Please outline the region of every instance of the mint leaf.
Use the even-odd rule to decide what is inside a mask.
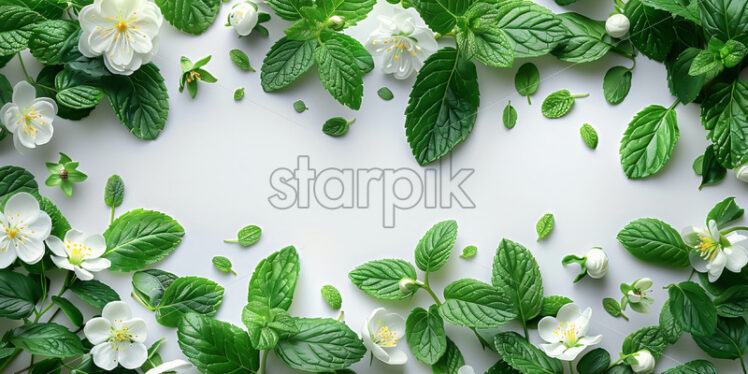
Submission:
[[[200,314],[204,316],[211,317],[215,316],[217,310],[221,303],[224,291],[223,287],[212,281],[204,278],[196,277],[183,277],[175,280],[167,287],[156,310],[155,318],[161,324],[167,327],[177,327],[183,315],[192,312]]]
[[[465,365],[464,359],[458,347],[454,344],[452,340],[447,337],[447,347],[445,352],[437,363],[432,366],[432,374],[457,374],[460,368]]]
[[[235,64],[237,66],[242,70],[255,72],[256,70],[251,66],[249,58],[246,53],[239,49],[232,49],[229,53],[231,59]]]
[[[585,123],[580,129],[580,134],[583,140],[587,145],[589,147],[593,149],[597,148],[598,142],[598,135],[595,129],[589,124]]]
[[[298,100],[293,103],[294,110],[298,113],[301,113],[309,109],[306,105],[302,100]]]
[[[60,3],[55,0],[1,0],[0,5],[16,5],[24,7],[39,13],[42,16],[50,20],[61,18],[65,9],[66,5]],[[74,2],[86,1],[84,0],[75,0]]]
[[[628,94],[631,86],[632,73],[630,69],[622,66],[617,66],[608,70],[603,81],[603,89],[605,98],[609,103],[614,105],[619,104],[623,101]]]
[[[706,0],[697,2],[700,12],[701,23],[706,35],[724,40],[734,39],[744,44],[748,44],[748,23],[745,19],[745,4],[740,0]]]
[[[726,175],[727,170],[719,162],[716,157],[714,148],[715,148],[714,144],[708,146],[703,156],[701,168],[702,174],[702,180],[699,189],[700,189],[704,186],[715,185],[722,181]]]
[[[95,107],[106,94],[100,89],[96,87],[88,85],[80,85],[60,90],[55,97],[58,103],[59,103],[73,109],[83,109]]]
[[[391,100],[395,97],[394,96],[392,92],[389,88],[385,87],[381,87],[377,92],[378,96],[384,100],[387,101]]]
[[[697,2],[667,0],[641,0],[641,3],[650,7],[670,12],[674,15],[683,17],[688,20],[698,25],[700,24],[699,13]]]
[[[357,334],[350,329],[346,324],[332,319],[310,318],[295,318],[296,323],[299,329],[298,333],[288,338],[280,340],[274,351],[279,359],[290,368],[302,371],[321,372],[333,371],[346,368],[359,361],[367,351]]]
[[[495,27],[495,7],[490,5],[479,3],[481,5],[470,8],[468,26],[456,34],[456,42],[465,58],[474,58],[478,61],[487,66],[496,67],[508,67],[512,66],[514,59],[513,49],[514,45],[502,30]]]
[[[344,118],[340,117],[334,117],[329,119],[324,123],[322,128],[322,132],[330,136],[337,137],[345,135],[349,129],[349,125],[355,122],[355,118],[349,121]]]
[[[611,356],[604,348],[598,348],[590,351],[583,356],[577,363],[577,372],[584,374],[602,374],[606,372],[611,362]]]
[[[12,319],[21,319],[29,317],[34,312],[36,303],[40,300],[42,292],[38,285],[29,277],[9,270],[0,270],[0,317]]]
[[[676,285],[672,285],[668,291],[670,304],[670,311],[676,323],[684,330],[696,336],[709,336],[714,334],[717,324],[717,311],[713,303],[702,288],[697,284],[693,282],[682,282]]]
[[[536,92],[540,82],[540,77],[538,69],[536,65],[528,62],[522,65],[518,70],[514,78],[515,88],[520,95],[526,96],[528,100],[528,104],[530,104],[530,96]]]
[[[231,261],[227,257],[221,256],[214,256],[211,261],[216,269],[222,272],[227,273],[231,273],[237,275],[235,271],[232,269],[232,265]]]
[[[81,340],[73,333],[63,326],[55,323],[29,323],[14,329],[7,335],[14,346],[22,349],[33,355],[39,355],[47,357],[64,358],[72,357],[81,355],[85,353]]]
[[[314,3],[310,0],[266,0],[267,4],[272,8],[276,15],[285,20],[290,21],[295,21],[301,19],[302,17],[301,7],[310,7]]]
[[[543,102],[541,108],[543,115],[550,119],[554,119],[562,117],[570,111],[575,102],[576,98],[589,96],[588,94],[572,95],[569,91],[564,89],[555,92],[549,95]]]
[[[514,46],[514,58],[535,57],[545,55],[552,51],[567,38],[567,31],[559,18],[546,8],[531,1],[513,1],[500,4],[496,11],[497,21],[496,27],[506,34]]]
[[[660,330],[666,341],[670,344],[675,344],[679,339],[682,334],[683,330],[679,323],[676,322],[671,312],[670,307],[670,300],[666,300],[663,306],[659,315],[659,324]]]
[[[453,220],[448,220],[437,223],[427,231],[417,244],[415,251],[415,255],[416,265],[422,270],[426,272],[438,271],[448,260],[457,237],[457,223]]]
[[[668,75],[668,80],[671,91],[679,100],[685,104],[691,102],[697,98],[705,81],[704,75],[693,76],[688,73],[692,64],[699,53],[699,49],[693,48],[687,48],[681,52],[675,60],[671,62],[669,58],[666,64]]]
[[[170,217],[162,213],[140,209],[137,209],[126,213],[117,218],[104,233],[108,247],[103,257],[111,261],[110,270],[126,272],[138,270],[158,262],[174,251],[184,235],[184,230],[181,225]]]
[[[253,347],[258,350],[270,350],[276,347],[281,337],[287,337],[298,333],[299,330],[295,320],[289,313],[282,309],[277,308],[271,309],[266,306],[256,302],[251,302],[246,305],[242,311],[242,321],[247,327],[251,342]]]
[[[624,171],[628,178],[635,179],[648,177],[660,171],[669,160],[679,136],[676,114],[672,107],[668,109],[658,105],[651,105],[639,112],[629,124],[624,134],[619,151],[621,155],[621,163]]]
[[[539,220],[536,224],[536,232],[538,235],[537,241],[539,241],[546,237],[552,230],[555,224],[555,219],[552,213],[545,213]]]
[[[565,36],[559,47],[553,50],[551,53],[563,61],[578,63],[582,63],[595,61],[605,56],[611,48],[611,45],[604,40],[607,35],[605,29],[604,22],[593,20],[579,14],[571,12],[572,13],[564,13],[557,16],[562,22],[562,24],[568,31],[568,35]]]
[[[118,207],[122,204],[124,196],[124,183],[121,177],[115,174],[108,178],[105,188],[105,195],[104,200],[106,205],[113,208]]]
[[[516,306],[497,288],[477,280],[471,279],[460,279],[448,285],[444,291],[445,302],[440,307],[441,316],[449,322],[458,325],[482,329],[498,327],[517,317]]]
[[[70,38],[77,36],[77,32],[80,28],[77,23],[65,20],[51,20],[39,24],[34,27],[33,31],[28,43],[31,54],[41,62],[50,65],[61,64],[63,56],[63,48]]]
[[[744,209],[740,208],[735,202],[735,197],[728,197],[714,206],[707,215],[707,223],[712,220],[716,221],[718,228],[722,229],[732,222],[741,218],[744,214]]]
[[[520,244],[507,239],[502,239],[494,258],[493,266],[492,283],[510,302],[513,307],[512,312],[516,313],[521,321],[527,321],[538,315],[542,307],[543,295],[543,288],[541,275],[537,262],[530,252]]]
[[[331,34],[329,39],[325,40],[322,44],[318,45],[314,52],[314,60],[317,64],[318,68],[319,77],[322,84],[338,102],[355,110],[359,109],[361,104],[363,93],[363,82],[362,77],[363,73],[356,63],[356,59],[352,52],[348,47],[348,41],[343,41],[341,36],[337,34]]]
[[[657,359],[659,359],[667,346],[667,343],[661,330],[658,326],[649,326],[638,330],[632,333],[625,338],[622,344],[622,352],[625,354],[631,354],[643,350],[647,350]]]
[[[66,315],[73,324],[75,326],[79,327],[83,326],[83,316],[80,310],[66,298],[58,296],[52,296],[51,300],[54,304],[58,306],[61,311]]]
[[[263,65],[261,69],[261,81],[263,89],[267,92],[275,91],[287,86],[296,80],[314,64],[314,52],[318,42],[314,39],[303,41],[290,40],[285,37],[279,40],[273,45],[263,61]]]
[[[447,349],[446,335],[442,318],[439,314],[439,307],[433,304],[428,310],[418,307],[412,310],[407,319],[406,324],[406,339],[412,353],[418,360],[428,365],[433,365],[440,359]]]
[[[630,39],[636,48],[646,56],[652,59],[660,62],[664,61],[670,51],[675,43],[676,37],[673,26],[672,15],[668,12],[650,7],[645,5],[639,0],[631,0],[626,3],[624,11],[625,16],[629,18],[631,25]]]
[[[143,66],[130,76],[122,76],[110,77],[105,80],[105,93],[118,119],[138,138],[149,140],[155,139],[163,129],[168,115],[169,107],[167,90],[159,70],[154,64],[151,63]]]
[[[704,360],[695,360],[664,371],[662,374],[717,374],[717,371],[712,363],[708,361]]]
[[[100,311],[104,306],[110,302],[120,300],[119,295],[112,288],[101,282],[95,279],[90,281],[80,282],[76,282],[71,285],[69,289],[72,292],[82,300]]]
[[[515,108],[511,105],[511,101],[509,101],[506,106],[503,112],[502,117],[503,124],[506,129],[512,129],[516,125],[517,119],[517,112]]]
[[[371,11],[376,3],[376,0],[318,0],[316,3],[318,7],[322,8],[327,18],[334,16],[338,16],[344,19],[344,23],[343,29],[349,27],[366,18],[367,14]]]
[[[617,238],[626,250],[635,257],[643,261],[656,264],[678,267],[684,267],[689,266],[689,249],[683,241],[678,231],[671,226],[664,222],[656,219],[648,218],[642,218],[631,222],[627,225],[618,233]]]
[[[336,39],[345,45],[347,49],[351,52],[355,60],[357,66],[358,66],[362,73],[367,73],[374,69],[374,64],[373,58],[367,49],[357,40],[345,34],[333,34]]]
[[[163,296],[165,291],[178,277],[171,273],[157,269],[149,269],[135,272],[132,277],[133,295],[137,300],[141,302],[147,307],[154,310],[159,304]]]
[[[184,316],[180,321],[177,332],[179,346],[186,357],[201,372],[207,374],[224,374],[228,373],[245,374],[255,374],[259,368],[259,353],[250,344],[248,335],[245,331],[229,323],[196,314],[191,313]]]
[[[279,308],[287,311],[292,302],[293,296],[298,280],[300,268],[298,254],[296,250],[293,246],[289,246],[272,254],[259,262],[254,271],[249,283],[248,303],[257,302],[270,308]]]
[[[730,84],[718,83],[713,86],[702,104],[701,111],[702,124],[709,132],[708,137],[714,144],[717,158],[722,165],[728,168],[733,168],[748,160],[748,145],[745,141],[748,137],[748,80],[737,79]]]
[[[10,194],[19,190],[26,188],[34,190],[38,190],[38,186],[33,175],[26,170],[19,167],[9,165],[7,166],[0,167],[0,197],[8,196]]]
[[[213,24],[220,8],[220,2],[215,0],[155,0],[155,2],[161,9],[163,15],[166,20],[175,27],[180,30],[191,34],[198,35],[206,31],[209,26]]]
[[[456,17],[463,15],[472,2],[465,0],[416,0],[409,2],[418,12],[430,29],[437,33],[445,34],[453,30],[456,24]]]
[[[602,304],[605,311],[609,314],[614,317],[619,317],[622,313],[621,307],[619,303],[619,302],[612,298],[605,298],[602,300]]]
[[[330,285],[326,285],[321,288],[321,294],[326,303],[333,309],[337,310],[341,308],[342,304],[342,298],[340,293],[334,286]]]
[[[564,374],[564,367],[558,359],[548,357],[547,355],[516,333],[512,332],[503,332],[496,335],[494,340],[495,348],[501,355],[503,360],[507,362],[511,367],[523,373],[533,373]]]
[[[449,47],[445,47],[428,57],[419,72],[410,95],[409,103],[406,109],[406,135],[414,156],[421,166],[426,165],[439,159],[447,154],[459,143],[467,138],[474,125],[479,104],[479,96],[477,76],[474,63],[459,57],[456,49]]]
[[[400,290],[399,283],[404,278],[415,280],[417,276],[414,266],[407,261],[396,259],[385,259],[381,260],[370,261],[357,267],[349,273],[349,279],[362,291],[367,294],[380,300],[400,300],[405,299],[413,295],[416,290],[405,293]]]
[[[460,257],[466,259],[474,257],[477,253],[477,247],[473,245],[469,245],[464,248]]]
[[[711,357],[723,359],[738,359],[742,357],[748,349],[748,325],[743,318],[725,318],[719,317],[716,330],[713,335],[705,337],[693,336],[694,340],[699,347]]]
[[[0,6],[0,56],[9,56],[26,49],[36,23],[43,21],[44,19],[40,14],[26,7],[12,5]]]

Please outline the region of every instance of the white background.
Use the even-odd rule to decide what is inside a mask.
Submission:
[[[53,142],[23,156],[15,152],[9,139],[0,144],[0,163],[25,167],[37,176],[41,192],[57,204],[76,229],[102,233],[108,226],[109,211],[103,202],[104,185],[110,174],[120,174],[126,183],[125,201],[118,214],[137,207],[162,211],[177,219],[187,231],[184,240],[174,253],[156,266],[181,276],[196,275],[214,279],[227,289],[217,318],[241,326],[240,315],[245,302],[249,278],[258,260],[285,246],[295,245],[301,256],[301,275],[291,312],[299,316],[338,317],[320,298],[319,288],[328,283],[342,290],[345,319],[356,332],[372,309],[382,305],[405,315],[415,306],[428,307],[431,299],[424,293],[409,301],[382,304],[357,290],[347,278],[347,272],[365,261],[382,258],[413,259],[413,248],[430,225],[447,218],[459,221],[459,238],[447,267],[432,276],[432,284],[439,296],[444,286],[460,277],[474,277],[488,282],[493,254],[502,237],[523,243],[535,254],[543,275],[546,295],[562,294],[594,310],[590,333],[605,335],[602,344],[615,359],[625,336],[642,327],[657,324],[658,313],[668,293],[661,286],[687,279],[688,269],[668,269],[647,265],[630,256],[615,240],[617,232],[632,219],[655,216],[675,226],[702,225],[709,208],[727,196],[737,196],[739,205],[748,206],[748,189],[730,174],[721,185],[697,190],[700,180],[691,169],[692,161],[706,148],[705,132],[700,123],[698,104],[677,107],[681,137],[668,165],[655,177],[639,181],[627,180],[619,165],[618,144],[627,124],[635,114],[649,104],[669,106],[674,100],[667,90],[665,67],[640,55],[628,98],[618,106],[607,105],[602,94],[602,77],[612,65],[629,65],[631,61],[612,55],[592,64],[573,65],[548,57],[533,60],[540,69],[542,81],[530,107],[514,90],[513,77],[522,60],[509,69],[478,68],[481,96],[480,113],[471,136],[454,151],[453,167],[476,169],[464,187],[475,203],[476,209],[425,209],[423,205],[397,214],[396,228],[382,228],[381,208],[375,198],[369,209],[325,210],[315,204],[309,209],[276,210],[266,200],[274,193],[267,181],[274,168],[295,168],[297,155],[309,155],[313,168],[410,168],[422,172],[405,140],[404,111],[413,78],[400,82],[375,70],[364,77],[364,103],[358,113],[341,106],[321,87],[313,69],[287,89],[269,94],[262,92],[258,73],[240,71],[229,59],[228,52],[235,47],[246,51],[258,72],[264,55],[289,23],[272,16],[270,39],[257,35],[240,39],[224,25],[229,4],[224,4],[214,26],[201,36],[189,36],[164,23],[161,50],[154,62],[162,69],[169,91],[170,112],[165,130],[156,141],[139,141],[118,123],[107,103],[99,106],[92,115],[79,123],[56,119]],[[619,284],[649,275],[655,282],[653,314],[643,315],[628,311],[631,322],[605,314],[600,303],[603,297],[620,298]],[[112,286],[149,325],[149,343],[166,336],[161,353],[165,360],[182,358],[174,330],[161,327],[149,312],[130,297],[130,274],[107,272],[96,276]],[[44,187],[45,161],[57,161],[60,150],[80,162],[80,169],[90,176],[86,182],[76,185],[73,198],[66,198],[58,188]],[[562,257],[571,253],[582,254],[592,246],[602,246],[610,257],[610,271],[605,279],[571,283],[579,268],[559,264]],[[183,54],[194,60],[213,54],[207,69],[219,78],[218,84],[201,84],[196,100],[178,92],[179,58]],[[494,352],[482,351],[475,337],[465,328],[447,326],[448,335],[459,345],[468,363],[481,373],[498,359]],[[587,94],[564,119],[548,120],[540,114],[540,104],[545,96],[560,89]],[[708,358],[686,334],[675,346],[670,346],[658,364],[658,371],[698,358]],[[430,369],[411,357],[406,367],[388,367],[376,361],[370,368],[368,356],[352,368],[359,373],[428,373]],[[221,242],[249,223],[263,227],[263,238],[249,249]],[[357,117],[348,134],[339,139],[322,134],[321,124],[331,116]],[[612,9],[612,3],[587,0],[567,8],[603,20]],[[556,228],[546,240],[536,243],[535,223],[546,211],[556,214]],[[517,127],[507,131],[501,124],[501,110],[510,99],[520,113]],[[581,140],[578,128],[587,121],[597,129],[601,144],[592,151]],[[215,254],[230,257],[239,276],[217,272],[209,261]],[[362,41],[377,22],[371,18],[348,32]],[[720,373],[739,373],[738,362],[712,359]],[[16,59],[1,71],[14,83],[23,78]],[[472,244],[480,248],[476,257],[467,261],[456,256],[462,247]],[[375,94],[382,85],[391,88],[396,98],[386,103]],[[294,113],[291,103],[302,98],[311,109],[303,114]],[[269,372],[291,373],[271,354]],[[235,88],[246,87],[245,100],[236,103],[231,96]],[[549,0],[537,1],[557,12],[564,11]],[[27,358],[21,358],[8,372],[27,366]],[[27,62],[34,75],[41,67],[35,62]]]

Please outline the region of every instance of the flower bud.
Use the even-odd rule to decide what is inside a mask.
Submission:
[[[608,268],[608,258],[604,251],[598,248],[594,248],[587,252],[586,257],[585,265],[587,269],[587,273],[591,278],[595,279],[599,279],[605,276],[607,272]]]
[[[258,10],[257,5],[250,1],[246,1],[235,4],[229,12],[229,23],[234,29],[238,35],[243,36],[249,35],[257,24],[258,20]]]
[[[633,288],[640,292],[648,290],[652,287],[653,283],[653,281],[649,278],[646,277],[638,279],[632,285]]]
[[[735,168],[734,172],[737,179],[745,183],[748,183],[748,162],[747,162],[740,166]]]
[[[651,353],[647,350],[643,350],[636,352],[633,356],[633,362],[631,365],[631,369],[637,374],[648,374],[653,373],[656,363],[655,359]]]
[[[630,21],[625,15],[621,14],[614,14],[607,19],[605,26],[607,33],[612,37],[617,38],[621,38],[625,36],[629,31],[630,25]]]
[[[344,21],[342,17],[338,16],[333,16],[329,18],[329,23],[332,28],[336,30],[337,30],[343,27],[344,23]]]
[[[403,278],[399,283],[399,287],[402,293],[406,294],[410,294],[411,293],[419,287],[419,286],[418,282],[412,279],[408,278]]]

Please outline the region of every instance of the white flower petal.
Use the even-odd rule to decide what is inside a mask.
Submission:
[[[135,369],[140,367],[147,359],[147,347],[142,343],[135,342],[133,343],[120,345],[117,356],[121,366],[127,369]]]
[[[132,336],[132,340],[135,342],[142,343],[146,340],[147,336],[147,327],[145,321],[139,318],[135,318],[133,319],[124,321],[122,324],[123,327],[127,327],[129,332]]]
[[[554,343],[546,344],[540,344],[540,348],[550,357],[557,357],[563,353],[566,349],[566,348],[562,343],[558,342]]]
[[[741,272],[742,268],[748,264],[748,251],[743,247],[739,245],[734,245],[730,248],[725,250],[724,252],[727,258],[726,267],[729,271],[737,273]]]
[[[62,240],[55,236],[50,236],[44,241],[54,255],[67,258],[69,254],[65,250],[64,244],[63,244]]]
[[[28,237],[21,242],[20,240],[16,240],[17,247],[15,248],[17,256],[24,262],[28,264],[35,264],[40,261],[43,257],[45,253],[45,247],[43,241],[39,239],[32,237]]]
[[[573,361],[578,355],[584,351],[587,347],[583,345],[584,346],[579,346],[566,349],[565,351],[556,357],[557,358],[563,361]]]
[[[112,301],[105,306],[102,311],[102,317],[112,322],[115,327],[125,321],[132,319],[131,309],[125,302],[119,301]]]
[[[541,319],[538,324],[538,331],[541,338],[545,341],[551,343],[555,343],[560,341],[560,337],[553,332],[560,326],[561,322],[556,317],[548,316]]]
[[[403,351],[399,349],[390,348],[388,354],[388,360],[381,360],[385,363],[389,365],[403,365],[407,363],[408,359],[407,354]],[[385,350],[389,350],[386,347]]]
[[[88,281],[93,279],[94,277],[92,273],[85,269],[79,266],[74,266],[73,270],[78,278],[82,281]]]
[[[457,374],[475,374],[473,367],[466,365],[463,366],[458,369],[458,370]]]
[[[561,321],[566,322],[576,321],[581,314],[579,306],[575,304],[564,304],[559,310],[557,314],[556,318]]]
[[[112,325],[108,320],[102,317],[97,317],[88,321],[84,327],[84,334],[91,344],[96,345],[105,342],[109,338],[111,334],[110,330]]]
[[[106,243],[105,239],[103,235],[97,234],[93,234],[85,237],[85,238],[82,242],[83,245],[91,249],[90,257],[95,258],[102,256],[106,250]]]
[[[17,257],[15,249],[9,247],[9,240],[3,240],[0,244],[0,269],[4,269],[11,265],[16,259]]]
[[[63,257],[52,255],[50,257],[54,264],[59,268],[73,271],[75,267],[75,266],[70,263],[68,257]]]
[[[22,108],[30,106],[33,102],[36,97],[36,91],[34,87],[29,83],[25,81],[20,81],[13,87],[12,102]]]
[[[113,370],[118,364],[117,352],[113,349],[111,344],[107,343],[101,343],[92,347],[91,353],[93,357],[94,364],[100,368],[109,371]]]
[[[81,265],[84,269],[94,272],[105,270],[111,266],[110,260],[103,258],[96,258],[92,259],[88,259],[84,261]]]
[[[0,110],[0,120],[5,126],[8,131],[12,133],[16,131],[18,125],[17,121],[21,115],[18,105],[12,102],[9,102],[2,106]]]
[[[193,367],[190,363],[183,360],[174,360],[162,364],[155,367],[145,372],[145,374],[160,374],[166,372],[174,372],[179,373],[190,369]]]
[[[22,192],[14,195],[6,202],[4,212],[8,222],[12,224],[19,224],[20,221],[27,223],[34,221],[40,215],[39,203],[30,193]]]

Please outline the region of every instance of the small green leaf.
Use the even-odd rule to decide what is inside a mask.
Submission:
[[[289,85],[297,79],[311,67],[314,63],[314,52],[317,45],[317,40],[313,39],[302,41],[291,40],[284,36],[273,45],[263,61],[263,65],[261,69],[261,82],[264,91],[269,92],[278,90]]]
[[[536,231],[538,235],[537,241],[539,241],[546,237],[551,232],[554,227],[555,223],[555,219],[553,213],[545,213],[539,220],[536,225]]]
[[[412,354],[420,361],[428,365],[433,365],[440,359],[447,349],[447,339],[442,318],[439,314],[439,307],[433,304],[428,310],[418,307],[412,310],[407,319],[406,324],[406,338]]]
[[[639,112],[629,124],[624,134],[620,147],[621,163],[624,171],[630,179],[645,178],[658,172],[665,166],[671,155],[679,137],[676,114],[672,107],[668,109],[658,105],[652,105]]]
[[[324,285],[321,289],[321,294],[323,298],[326,302],[332,309],[339,310],[342,305],[342,297],[340,293],[334,286],[330,285]]]
[[[262,229],[255,225],[248,225],[239,230],[237,235],[237,239],[233,240],[228,239],[223,242],[230,243],[239,243],[242,247],[247,247],[252,245],[259,241],[262,233]]]
[[[516,89],[519,94],[527,97],[528,103],[530,105],[530,96],[536,92],[540,82],[539,70],[535,64],[529,62],[522,65],[517,72],[514,79]]]
[[[178,29],[185,32],[196,35],[200,34],[206,31],[209,26],[213,24],[220,8],[220,2],[213,0],[155,0],[156,3],[159,7],[165,19],[171,24]]]
[[[415,255],[416,265],[422,270],[426,272],[432,272],[440,270],[448,260],[457,237],[457,223],[453,220],[446,220],[438,223],[431,227],[418,242],[415,251]]]
[[[234,91],[234,95],[233,96],[235,101],[239,101],[243,99],[245,94],[245,89],[243,88],[239,88]]]
[[[735,197],[728,197],[713,207],[707,215],[707,223],[712,220],[716,221],[718,228],[723,229],[729,224],[741,218],[744,214],[744,209],[740,208],[735,202]]]
[[[361,105],[363,93],[363,73],[361,69],[357,64],[357,60],[349,46],[350,41],[340,34],[332,33],[330,38],[317,46],[314,51],[314,60],[317,65],[319,78],[322,84],[338,102],[354,110],[358,110]]]
[[[114,76],[106,78],[104,82],[104,90],[112,108],[120,122],[124,124],[132,134],[139,138],[149,140],[155,139],[164,128],[169,111],[168,92],[158,68],[152,63],[143,66],[129,76]]]
[[[201,372],[207,374],[224,374],[228,373],[247,374],[256,373],[259,368],[259,352],[251,346],[247,332],[229,323],[192,313],[188,313],[180,322],[177,331],[178,343],[183,353],[194,366]]]
[[[12,319],[21,319],[29,317],[34,312],[36,303],[40,300],[42,291],[39,286],[28,276],[8,270],[0,270],[0,317]]]
[[[617,238],[627,251],[637,258],[643,261],[663,265],[677,267],[685,267],[689,265],[689,249],[682,240],[680,233],[671,226],[664,222],[656,219],[648,218],[643,218],[631,222],[618,233]]]
[[[338,137],[346,134],[348,130],[350,125],[355,122],[355,118],[349,121],[344,118],[340,117],[334,117],[327,120],[324,124],[322,128],[323,133],[334,137]]]
[[[703,155],[701,173],[702,171],[702,180],[699,189],[701,189],[705,186],[715,185],[721,182],[726,175],[727,171],[725,167],[720,164],[716,157],[714,144],[710,144]]]
[[[293,369],[310,372],[327,372],[344,369],[361,360],[367,351],[357,334],[350,329],[345,323],[330,319],[294,318],[300,332],[288,338],[280,340],[274,351],[281,362]]]
[[[106,205],[113,208],[119,207],[122,204],[124,196],[124,190],[125,188],[124,183],[121,177],[115,174],[110,177],[107,181],[105,188],[105,193],[104,200]]]
[[[604,78],[603,83],[603,89],[605,98],[609,103],[614,105],[619,104],[625,99],[629,92],[631,85],[632,74],[630,69],[622,66],[616,66],[610,69],[609,69]]]
[[[298,113],[301,113],[309,109],[304,102],[305,101],[299,100],[298,100],[293,103],[294,110]]]
[[[692,165],[692,168],[695,174],[699,176],[703,175],[703,165],[704,155],[702,154],[697,157],[694,161]]]
[[[184,230],[181,225],[170,217],[162,213],[140,209],[136,209],[126,213],[117,218],[104,233],[108,247],[103,257],[111,261],[110,270],[126,272],[138,270],[158,262],[175,250],[184,235]]]
[[[72,303],[67,299],[63,297],[57,296],[52,296],[51,299],[53,303],[59,307],[75,326],[79,327],[83,325],[83,316],[79,309]]]
[[[266,306],[270,309],[277,308],[287,310],[291,305],[295,289],[298,281],[300,268],[298,254],[296,250],[293,246],[288,246],[272,254],[258,263],[249,282],[248,297],[248,303],[256,302]]]
[[[618,301],[612,298],[603,298],[602,303],[603,307],[605,311],[609,313],[611,316],[616,317],[620,316],[622,314],[621,307]]]
[[[177,327],[181,318],[186,314],[193,312],[209,317],[213,317],[217,312],[218,307],[221,305],[224,291],[223,287],[208,279],[193,276],[179,278],[173,281],[166,289],[157,307],[155,316],[158,322],[163,325],[169,327]]]
[[[581,374],[602,374],[606,372],[611,362],[611,356],[604,348],[598,348],[588,352],[581,358],[577,364],[577,371]]]
[[[162,298],[165,291],[173,281],[179,277],[171,273],[157,269],[148,269],[133,273],[131,282],[133,287],[133,295],[136,299],[144,304],[147,308],[155,310]]]
[[[625,338],[622,344],[622,352],[625,354],[631,354],[643,350],[648,350],[653,355],[655,359],[659,359],[667,346],[667,343],[660,327],[656,326],[648,326],[640,329],[632,333]]]
[[[40,14],[24,6],[8,5],[2,5],[0,8],[0,56],[7,56],[15,54],[27,48],[28,43],[37,22],[45,20]]]
[[[413,280],[417,277],[416,271],[413,265],[406,261],[397,259],[386,259],[371,261],[357,267],[349,273],[349,279],[362,291],[367,294],[380,300],[400,300],[405,299],[413,295],[417,289],[413,289],[406,293],[402,292],[399,286],[400,281],[405,278]]]
[[[542,104],[541,109],[544,116],[552,119],[559,118],[567,114],[571,109],[575,102],[576,98],[589,96],[587,94],[577,95],[573,95],[567,90],[560,90],[549,95]]]
[[[492,276],[492,283],[514,307],[516,313],[522,321],[528,321],[539,314],[543,303],[543,290],[542,279],[538,265],[530,251],[520,244],[507,239],[502,239],[494,258]]]
[[[395,97],[394,96],[392,92],[389,88],[385,87],[381,87],[377,92],[378,96],[384,100],[387,101],[391,100]]]
[[[509,321],[517,318],[517,307],[498,288],[474,279],[460,279],[448,285],[444,291],[445,301],[440,307],[441,316],[451,323],[467,327],[484,329],[489,328],[495,328],[505,324]]]
[[[661,310],[659,317],[659,323],[661,331],[666,340],[670,344],[675,344],[679,339],[682,334],[683,330],[679,323],[676,322],[671,312],[670,307],[670,300],[666,300]]]
[[[241,50],[237,49],[232,49],[229,53],[231,60],[242,70],[255,72],[256,70],[251,66],[249,58],[246,53]]]
[[[676,37],[673,25],[674,21],[672,16],[669,12],[653,8],[645,5],[639,0],[632,0],[625,3],[624,15],[630,20],[632,32],[628,35],[634,46],[646,56],[657,61],[664,61],[668,54],[675,44]]]
[[[589,124],[585,123],[580,129],[580,133],[582,138],[587,145],[592,149],[596,149],[598,142],[598,135],[595,129]]]
[[[103,309],[104,306],[110,302],[120,300],[119,295],[109,286],[94,279],[83,282],[76,282],[70,286],[70,290],[82,300],[99,310]]]
[[[432,374],[457,374],[459,369],[465,365],[464,359],[458,347],[447,336],[447,345],[445,353],[442,356],[437,363],[432,366]]]
[[[477,247],[473,245],[469,245],[464,248],[460,257],[466,259],[474,257],[477,253]]]
[[[511,101],[509,101],[503,112],[502,119],[504,126],[508,129],[512,129],[516,125],[517,119],[517,112],[515,108],[511,105]]]
[[[212,258],[212,262],[215,268],[222,272],[227,273],[231,273],[237,276],[237,273],[232,269],[232,265],[231,261],[227,257],[221,256],[215,256]]]
[[[523,373],[563,374],[564,368],[560,360],[548,357],[544,352],[534,346],[529,342],[515,332],[502,332],[497,334],[494,340],[495,347],[505,361],[513,368]]]

